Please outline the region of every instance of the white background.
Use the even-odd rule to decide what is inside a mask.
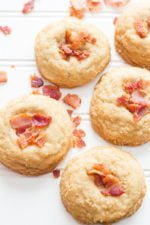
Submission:
[[[7,84],[0,85],[0,106],[4,105],[10,99],[18,95],[31,92],[29,74],[38,73],[36,67],[34,59],[34,40],[37,33],[42,27],[50,23],[65,17],[68,16],[68,10],[69,0],[36,0],[35,9],[33,12],[27,15],[23,15],[21,12],[25,0],[0,0],[0,25],[9,25],[12,29],[12,34],[7,37],[0,33],[0,70],[4,70],[8,72],[8,78],[9,80]],[[14,173],[2,166],[0,166],[0,225],[76,225],[78,224],[65,210],[61,202],[59,192],[59,179],[54,179],[51,174],[38,177],[25,177]],[[117,225],[149,225],[150,195],[150,146],[149,143],[137,148],[127,147],[123,147],[123,150],[127,150],[133,153],[138,159],[143,167],[147,183],[147,188],[148,190],[142,206],[138,212],[130,218],[120,221]],[[82,106],[74,113],[82,115],[83,120],[81,126],[87,133],[86,139],[87,149],[93,146],[102,145],[109,145],[107,143],[95,134],[91,127],[88,114],[89,105],[94,85],[98,79],[83,87],[70,90],[63,90],[63,93],[78,93],[82,99]],[[114,49],[113,42],[114,28],[113,19],[121,13],[117,11],[106,8],[103,11],[97,14],[88,14],[85,20],[94,24],[101,28],[108,38],[112,48],[112,61],[107,69],[123,65],[127,66],[118,56]],[[59,168],[63,168],[69,158],[84,151],[86,149],[72,149],[64,161],[59,166]],[[15,68],[11,68],[11,65],[15,65]]]

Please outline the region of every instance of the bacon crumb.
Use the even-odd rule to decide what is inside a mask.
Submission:
[[[79,116],[75,116],[77,117],[72,118],[72,120],[74,127],[78,127],[80,125],[81,121],[81,117]]]
[[[84,130],[80,129],[76,129],[73,131],[73,135],[79,138],[82,138],[86,136],[86,134]]]
[[[118,20],[118,17],[115,17],[113,21],[113,23],[115,26]]]
[[[146,38],[148,34],[149,30],[148,32],[148,25],[146,21],[142,20],[140,18],[135,20],[134,25],[136,31],[139,37],[144,38]]]
[[[86,0],[87,8],[88,6],[89,11],[94,12],[99,12],[101,10],[102,4],[101,0]]]
[[[75,138],[75,146],[79,148],[82,148],[86,146],[86,144],[82,138]]]
[[[70,117],[72,116],[73,110],[67,109],[67,111]]]
[[[56,169],[52,171],[54,178],[56,178],[56,179],[60,177],[60,169]]]
[[[10,35],[12,31],[10,27],[6,26],[0,26],[0,31],[5,35]]]
[[[62,94],[60,91],[59,87],[58,86],[50,85],[44,85],[42,89],[43,95],[48,96],[55,99],[55,100],[59,100],[61,98]]]
[[[63,102],[67,104],[73,108],[74,109],[78,108],[79,107],[81,103],[81,99],[78,95],[74,94],[68,94],[63,98]]]
[[[82,19],[84,17],[85,13],[87,10],[86,5],[84,1],[85,0],[70,0],[70,15],[79,19]]]
[[[4,71],[0,71],[0,83],[4,83],[8,81],[7,77],[7,73]]]
[[[38,88],[44,85],[44,81],[42,80],[43,79],[35,75],[31,75],[30,80],[31,78],[31,86],[34,88]]]
[[[129,2],[131,0],[104,0],[104,4],[107,6],[113,7],[114,8],[118,8],[126,6]]]
[[[35,0],[30,0],[24,4],[22,11],[23,14],[27,14],[31,12],[34,8],[34,6]]]

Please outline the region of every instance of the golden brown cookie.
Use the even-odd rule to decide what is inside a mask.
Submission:
[[[127,63],[141,67],[147,68],[150,69],[150,1],[146,0],[142,1],[140,1],[135,5],[130,6],[118,19],[116,24],[115,41],[116,48],[118,52]]]
[[[83,223],[89,224],[102,223],[106,223],[106,224],[114,222],[126,217],[130,216],[135,213],[140,206],[144,197],[146,189],[144,177],[143,172],[139,164],[136,160],[132,155],[126,152],[121,151],[112,147],[96,147],[86,152],[81,154],[70,161],[64,171],[62,175],[60,187],[61,191],[61,197],[64,205],[69,213],[76,219]]]
[[[105,36],[99,29],[92,25],[87,24],[82,21],[75,18],[68,18],[61,21],[51,24],[43,29],[37,36],[35,46],[35,53],[36,57],[37,65],[41,73],[45,78],[61,87],[67,87],[69,88],[83,85],[89,82],[95,78],[98,74],[102,72],[109,62],[110,60],[110,49],[109,44]]]
[[[119,68],[113,69],[102,76],[101,80],[97,84],[95,88],[91,103],[90,110],[90,114],[92,125],[96,132],[106,140],[114,144],[123,145],[129,145],[134,146],[143,144],[150,140],[150,101],[150,73],[148,70],[135,67],[127,67],[125,68]]]
[[[69,116],[67,112],[61,104],[57,101],[48,97],[40,95],[27,95],[11,101],[9,104],[0,111],[0,162],[2,163],[11,169],[22,174],[29,175],[38,175],[46,173],[54,169],[56,166],[63,158],[71,147],[72,145],[72,123]]]

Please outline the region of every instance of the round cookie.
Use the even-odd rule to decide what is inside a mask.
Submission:
[[[134,65],[145,68],[150,69],[150,1],[146,0],[148,1],[142,1],[142,5],[140,0],[139,3],[135,5],[135,4],[131,6],[126,10],[124,12],[118,19],[116,24],[115,41],[116,48],[118,52],[126,62],[132,65]]]
[[[61,21],[51,24],[43,29],[37,36],[35,46],[35,52],[37,64],[39,70],[43,76],[50,81],[58,85],[58,86],[71,88],[83,85],[89,82],[95,78],[100,72],[102,72],[109,62],[110,60],[110,49],[109,44],[105,36],[99,29],[92,25],[87,24],[82,21],[75,18],[68,18]]]
[[[150,93],[150,73],[148,70],[135,67],[127,67],[125,68],[119,68],[113,69],[105,74],[99,81],[96,86],[94,92],[91,102],[90,110],[90,114],[92,125],[95,131],[106,140],[114,144],[121,145],[127,145],[134,146],[144,144],[150,140],[150,115],[149,111],[150,103],[149,105]]]
[[[48,97],[40,95],[27,95],[11,101],[9,104],[0,111],[0,162],[16,172],[26,175],[38,175],[46,173],[53,170],[66,154],[72,145],[72,123],[69,116],[67,112],[61,104],[57,101]]]
[[[72,213],[72,216],[81,222],[88,224],[103,223],[105,224],[114,222],[126,217],[130,216],[135,213],[140,206],[144,197],[146,189],[145,184],[143,172],[140,166],[136,160],[132,155],[126,152],[121,151],[112,147],[96,147],[84,153],[83,153],[71,160],[63,172],[60,185],[62,201],[68,212]],[[114,192],[110,195],[106,195],[107,192],[106,189],[112,190],[108,185],[108,181],[106,186],[106,176],[107,176],[107,181],[113,178],[113,179],[118,181],[120,186],[123,190],[122,193]],[[103,174],[107,172],[108,173],[104,177]],[[105,182],[105,192],[104,189],[104,180]],[[115,189],[113,185],[113,190]],[[101,183],[96,182],[100,181]],[[110,181],[109,184],[111,186]]]

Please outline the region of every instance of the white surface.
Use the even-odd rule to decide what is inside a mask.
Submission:
[[[9,83],[0,86],[0,106],[4,105],[10,99],[21,94],[28,93],[31,91],[29,78],[31,74],[38,73],[35,65],[34,56],[34,39],[37,33],[41,28],[49,23],[60,19],[68,15],[68,0],[37,0],[36,3],[34,12],[28,15],[22,15],[20,12],[25,1],[23,0],[0,0],[0,25],[9,25],[12,29],[12,35],[7,37],[0,34],[0,70],[4,70],[8,72]],[[38,177],[25,177],[14,173],[2,166],[0,166],[0,225],[74,225],[78,224],[65,210],[61,202],[59,192],[59,179],[54,179],[51,174]],[[129,147],[122,147],[123,150],[127,150],[133,153],[138,159],[140,161],[145,173],[148,191],[143,204],[139,211],[131,217],[125,220],[120,221],[117,225],[149,225],[150,193],[150,147],[149,143],[140,147],[133,148]],[[87,135],[85,139],[87,145],[87,149],[93,146],[102,145],[107,145],[107,143],[95,134],[90,125],[88,110],[91,97],[94,85],[99,78],[99,76],[95,81],[83,87],[70,90],[63,90],[63,94],[70,92],[71,93],[78,93],[82,99],[82,106],[74,113],[82,115],[83,120],[81,126],[86,131]],[[107,8],[98,14],[88,14],[85,20],[94,24],[101,28],[108,37],[112,47],[112,61],[109,66],[109,68],[123,65],[127,66],[119,57],[115,51],[113,45],[113,35],[114,31],[113,18],[119,15],[118,12]],[[64,168],[65,164],[72,156],[84,151],[85,150],[72,149],[64,160],[59,166],[60,168]],[[10,65],[15,65],[15,68],[11,68]]]

